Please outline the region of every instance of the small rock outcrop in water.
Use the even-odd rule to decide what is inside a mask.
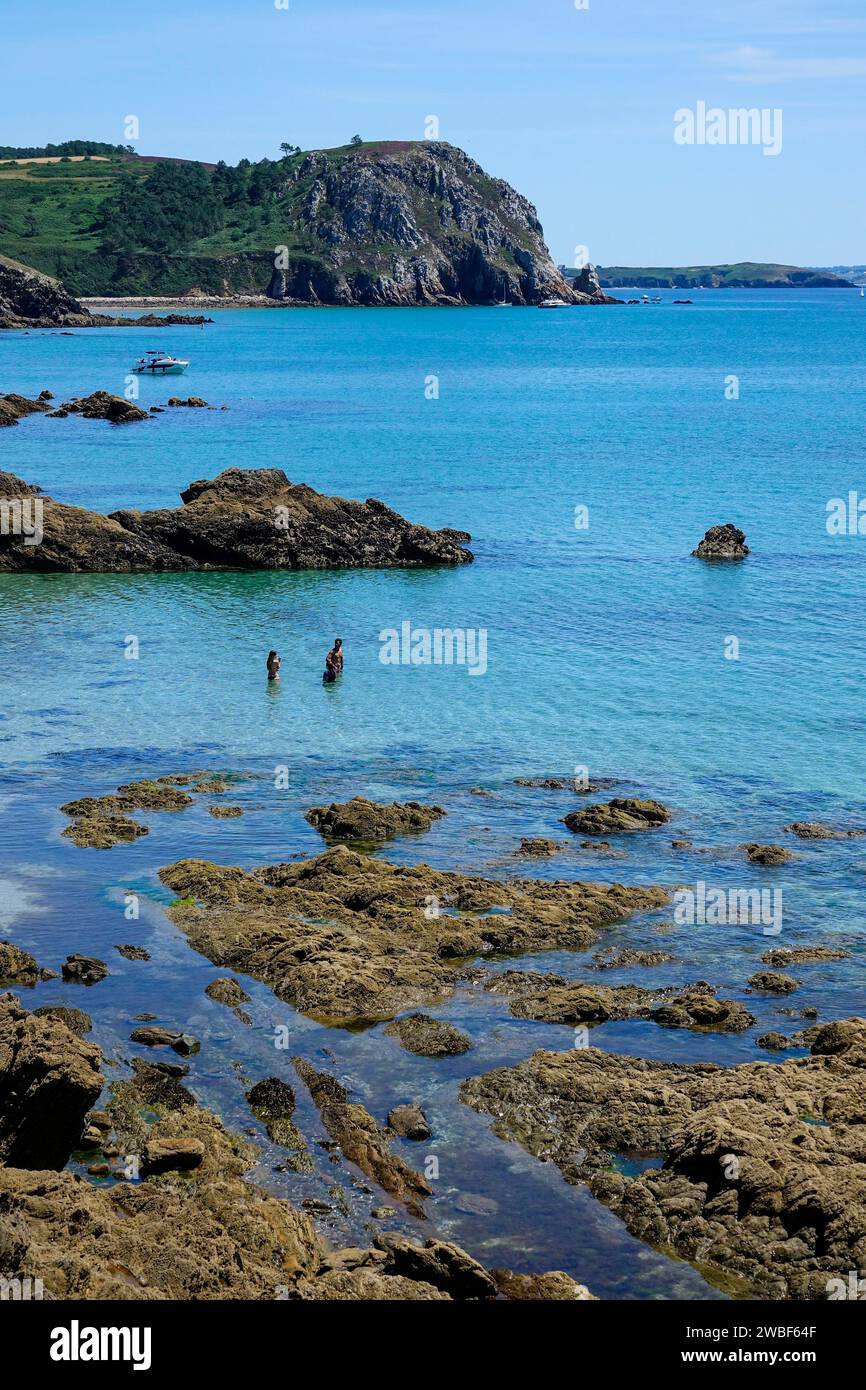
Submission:
[[[0,1164],[22,1168],[59,1169],[65,1165],[81,1134],[84,1117],[99,1096],[103,1086],[98,1049],[77,1037],[56,1017],[28,1013],[13,995],[0,996]]]
[[[866,1167],[862,1160],[863,1075],[866,1062],[866,1019],[849,1019],[815,1029],[809,1056],[772,1064],[761,1062],[726,1066],[669,1064],[587,1048],[536,1052],[524,1062],[466,1080],[460,1097],[473,1108],[492,1115],[495,1133],[558,1165],[567,1181],[587,1183],[596,1197],[609,1204],[636,1237],[727,1275],[740,1275],[758,1295],[771,1298],[826,1299],[831,1278],[847,1287],[848,1271],[862,1269],[866,1237]],[[658,1155],[663,1163],[630,1177],[614,1168],[615,1155],[630,1152]]]
[[[399,1105],[392,1108],[387,1117],[389,1128],[396,1134],[414,1141],[423,1141],[431,1137],[432,1131],[421,1106],[414,1102]]]
[[[117,424],[145,420],[149,418],[146,412],[126,398],[117,396],[103,390],[99,390],[86,397],[72,400],[63,404],[59,409],[70,414],[76,414],[88,419],[102,419]]]
[[[449,1023],[422,1013],[414,1013],[393,1021],[384,1030],[386,1035],[396,1037],[406,1050],[417,1055],[436,1057],[459,1055],[471,1050],[472,1040],[466,1033]]]
[[[818,822],[795,822],[785,827],[785,830],[805,840],[824,840],[866,837],[866,830],[858,828],[843,830],[835,829]]]
[[[97,958],[77,953],[69,956],[62,966],[62,975],[64,980],[89,986],[98,983],[107,977],[109,972],[105,963]]]
[[[447,814],[443,808],[414,802],[383,804],[372,802],[358,795],[346,803],[333,803],[328,806],[311,807],[304,818],[327,839],[332,841],[363,842],[383,841],[402,834],[425,832],[438,819]]]
[[[671,819],[671,813],[658,801],[627,798],[617,798],[607,803],[593,803],[569,814],[563,818],[567,827],[574,833],[605,836],[609,834],[626,833],[656,828]]]
[[[411,523],[376,498],[361,502],[324,496],[305,485],[291,483],[281,469],[230,469],[211,480],[194,481],[182,495],[183,507],[146,512],[119,511],[107,516],[64,504],[40,493],[40,489],[10,474],[0,472],[0,498],[34,509],[38,503],[40,536],[8,534],[0,537],[0,571],[122,572],[221,569],[309,569],[459,565],[474,559],[465,546],[469,534],[447,528],[436,531]]]
[[[192,945],[220,968],[237,971],[264,982],[293,1007],[312,1016],[345,1022],[387,1018],[452,991],[464,958],[491,951],[522,952],[549,949],[582,949],[597,942],[597,929],[636,912],[666,905],[670,899],[663,889],[627,887],[618,884],[546,882],[529,879],[497,881],[415,865],[395,865],[337,845],[313,860],[262,867],[250,873],[192,858],[161,869],[160,878],[176,895],[168,914],[187,935]]]
[[[717,999],[711,986],[703,980],[679,989],[651,990],[638,985],[606,986],[569,981],[562,976],[518,971],[507,971],[491,978],[485,986],[488,991],[507,995],[511,1002],[511,1012],[515,1017],[549,1023],[578,1024],[599,1024],[610,1020],[643,1019],[651,1020],[664,1027],[731,1033],[743,1032],[756,1020],[740,1003],[727,999]]]
[[[708,530],[696,549],[692,553],[695,557],[711,560],[735,560],[743,558],[750,553],[744,532],[730,523],[713,526]]]
[[[764,867],[770,867],[791,861],[798,857],[784,847],[773,845],[766,845],[754,842],[745,843],[743,848],[750,863],[758,864]]]

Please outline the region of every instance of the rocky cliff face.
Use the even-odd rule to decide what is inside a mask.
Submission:
[[[91,326],[93,318],[64,288],[58,280],[0,255],[0,328],[75,326]]]
[[[340,304],[404,305],[512,303],[533,304],[555,295],[571,303],[607,302],[597,285],[588,293],[570,286],[552,262],[534,206],[503,180],[492,177],[463,152],[443,142],[385,142],[348,151],[310,152],[288,177],[282,200],[293,242],[309,247],[309,257],[288,256],[288,266],[275,268],[267,291],[271,298]]]

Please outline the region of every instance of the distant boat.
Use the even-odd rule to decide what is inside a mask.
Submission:
[[[540,302],[538,307],[542,309],[550,309],[562,307],[570,307],[567,301],[556,297],[546,299]]]
[[[182,374],[190,364],[189,360],[176,358],[162,351],[149,350],[136,363],[133,368],[134,373],[157,375],[161,376]]]

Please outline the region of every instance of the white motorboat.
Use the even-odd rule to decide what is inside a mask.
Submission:
[[[158,376],[182,374],[190,364],[188,359],[179,359],[161,351],[149,350],[136,363],[132,369],[136,373]]]
[[[554,297],[543,300],[539,303],[538,307],[542,309],[549,309],[563,307],[569,307],[568,302],[562,299]]]

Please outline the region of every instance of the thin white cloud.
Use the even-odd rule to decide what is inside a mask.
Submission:
[[[742,45],[736,49],[715,55],[711,61],[725,69],[724,76],[729,80],[745,82],[771,82],[805,80],[834,80],[842,78],[866,76],[866,57],[804,57],[786,58],[778,56],[773,50],[746,45]]]

